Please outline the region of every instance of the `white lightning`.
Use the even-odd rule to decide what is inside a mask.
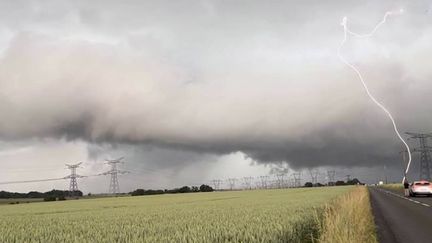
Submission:
[[[358,34],[349,30],[347,24],[347,17],[344,17],[341,24],[344,29],[344,37],[338,49],[338,56],[342,62],[352,69],[357,75],[370,99],[380,108],[384,111],[391,121],[395,132],[400,141],[404,144],[408,153],[408,161],[407,166],[404,172],[404,176],[402,182],[404,182],[406,178],[406,174],[408,173],[412,158],[411,151],[408,144],[406,142],[402,137],[399,131],[395,121],[392,115],[387,108],[376,99],[371,93],[362,75],[358,69],[352,64],[345,59],[341,54],[341,50],[345,44],[347,40],[348,34],[358,38],[367,38],[372,36],[377,31],[380,26],[386,22],[388,16],[396,14],[402,14],[403,10],[402,9],[396,12],[386,12],[381,22],[376,25],[372,31],[366,34]]]

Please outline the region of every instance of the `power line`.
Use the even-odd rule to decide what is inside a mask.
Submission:
[[[52,181],[63,180],[67,178],[62,177],[64,178],[59,178],[43,179],[28,180],[20,181],[12,181],[0,182],[0,185],[13,184],[29,183],[40,182]]]

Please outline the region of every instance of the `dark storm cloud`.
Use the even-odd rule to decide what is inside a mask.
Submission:
[[[367,98],[355,75],[337,59],[335,51],[342,37],[342,30],[338,24],[344,15],[350,16],[353,27],[363,31],[376,24],[386,10],[405,7],[406,15],[391,18],[372,40],[350,42],[344,53],[361,68],[375,95],[385,103],[394,114],[402,131],[432,131],[430,107],[432,86],[430,62],[432,30],[430,26],[431,16],[420,10],[429,6],[426,1],[410,4],[372,1],[362,4],[357,1],[316,2],[313,6],[302,2],[272,1],[268,2],[212,1],[174,3],[170,2],[121,4],[116,1],[98,4],[81,2],[35,2],[31,4],[4,2],[1,8],[0,41],[2,53],[0,61],[0,136],[2,140],[20,140],[32,138],[63,138],[88,141],[96,147],[88,150],[92,159],[104,152],[97,149],[99,145],[114,144],[138,147],[157,147],[159,152],[148,153],[151,161],[162,166],[196,163],[209,157],[241,151],[253,159],[263,163],[287,162],[294,168],[325,166],[374,166],[378,164],[394,164],[401,146],[392,131],[389,121]]]

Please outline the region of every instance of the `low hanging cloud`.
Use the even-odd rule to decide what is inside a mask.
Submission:
[[[20,28],[13,31],[2,53],[0,63],[0,139],[6,141],[39,138],[63,138],[86,141],[91,144],[112,144],[156,147],[201,154],[222,155],[240,151],[258,162],[267,163],[288,162],[293,168],[327,166],[368,166],[393,163],[401,147],[386,116],[369,101],[355,75],[338,60],[335,52],[343,31],[338,24],[343,14],[353,13],[353,27],[366,28],[380,20],[385,4],[376,5],[377,11],[370,12],[366,6],[352,12],[347,4],[335,10],[328,6],[320,6],[328,11],[319,14],[313,11],[303,15],[296,13],[309,8],[306,4],[291,5],[279,3],[285,10],[259,8],[259,3],[252,4],[248,12],[238,12],[239,6],[232,6],[226,13],[227,4],[208,3],[185,10],[196,19],[169,8],[161,15],[151,14],[144,16],[136,11],[126,13],[111,3],[94,15],[94,7],[79,3],[68,11],[59,7],[59,11],[68,12],[59,21],[60,27],[54,24],[56,14],[41,21],[35,10],[27,10],[40,22],[23,21]],[[376,96],[388,106],[396,118],[402,131],[430,131],[432,114],[427,104],[432,102],[430,81],[432,77],[428,53],[432,53],[432,30],[427,24],[431,17],[414,6],[411,13],[389,20],[377,36],[369,40],[351,41],[344,51],[361,69]],[[141,8],[157,10],[159,6]]]

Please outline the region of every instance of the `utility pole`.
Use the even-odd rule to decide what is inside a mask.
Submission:
[[[228,178],[228,182],[230,186],[230,190],[233,190],[235,188],[235,184],[237,180],[236,178]]]
[[[422,180],[426,180],[430,181],[431,177],[432,161],[430,152],[432,151],[432,147],[429,146],[427,142],[428,142],[427,139],[432,137],[432,133],[415,133],[407,132],[406,134],[410,135],[411,137],[412,138],[419,139],[419,143],[420,147],[413,150],[413,152],[419,152],[420,154],[420,179]]]
[[[70,178],[70,183],[69,187],[70,195],[71,197],[75,196],[76,192],[80,189],[78,189],[77,178],[81,178],[84,176],[81,176],[76,173],[76,169],[83,163],[81,161],[80,163],[74,164],[71,165],[67,164],[66,165],[71,172],[72,173],[64,178],[66,179]]]
[[[113,160],[108,160],[107,158],[105,163],[111,166],[111,169],[108,171],[101,174],[99,175],[110,175],[110,179],[109,192],[111,194],[116,194],[120,193],[120,191],[118,179],[118,174],[124,174],[129,173],[128,171],[124,171],[118,170],[117,165],[121,163],[124,164],[124,162],[122,161],[124,157],[123,157]]]
[[[335,175],[335,171],[333,170],[331,171],[327,171],[328,180],[328,184],[329,186],[333,186],[335,182],[334,181]]]

